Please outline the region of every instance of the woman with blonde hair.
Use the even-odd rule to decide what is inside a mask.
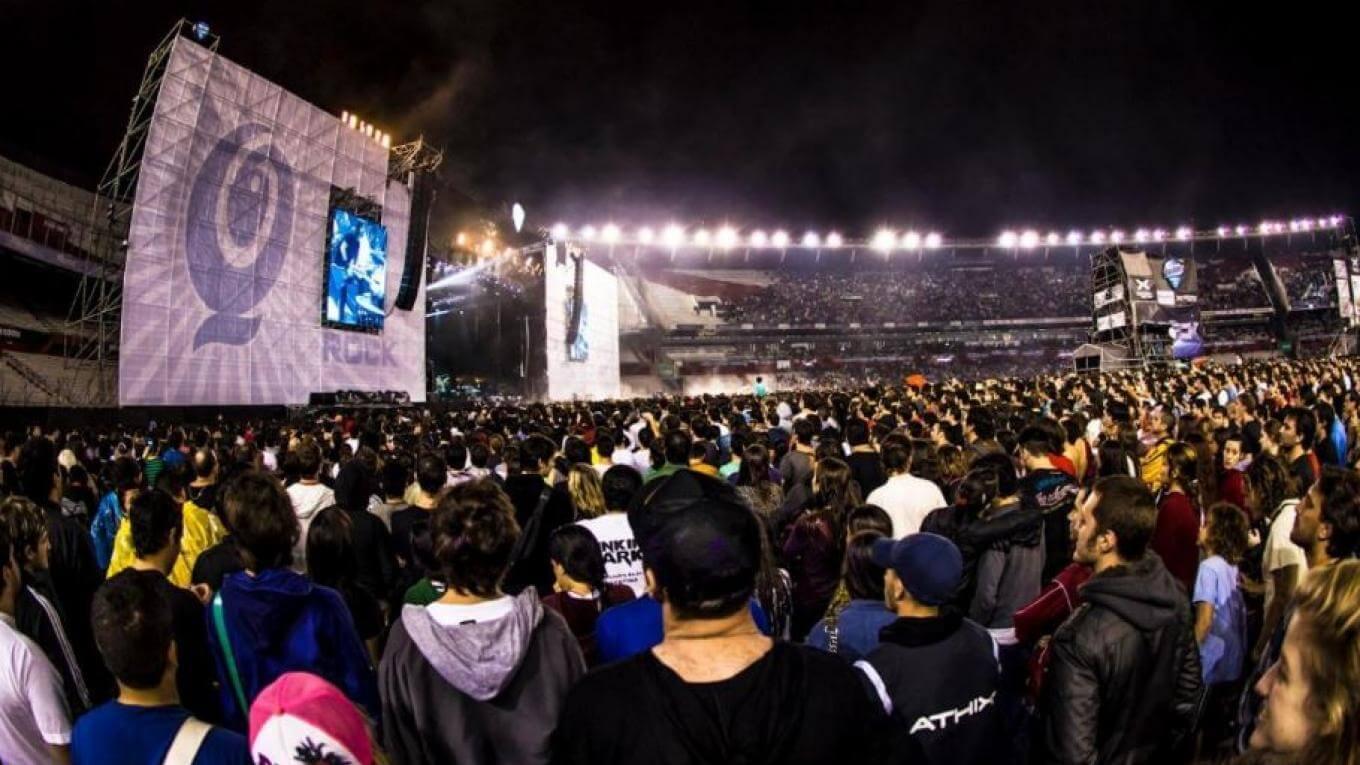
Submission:
[[[1264,698],[1263,709],[1249,742],[1254,754],[1265,757],[1248,761],[1303,763],[1311,765],[1360,765],[1360,561],[1348,559],[1311,572],[1299,588],[1295,610],[1288,626],[1280,657],[1256,685],[1255,691]]]
[[[572,465],[568,474],[568,492],[578,520],[596,518],[607,512],[599,473],[589,464],[580,463]]]

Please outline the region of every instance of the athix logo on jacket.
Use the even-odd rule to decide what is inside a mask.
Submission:
[[[287,160],[271,140],[268,127],[247,122],[217,141],[193,180],[186,215],[185,236],[186,260],[194,291],[213,313],[197,328],[192,345],[195,350],[211,342],[242,346],[249,343],[259,329],[260,318],[244,316],[271,291],[283,266],[291,236],[295,186],[294,173]]]
[[[956,725],[964,718],[977,714],[994,704],[996,695],[994,691],[986,696],[979,696],[962,707],[929,715],[922,715],[915,721],[910,730],[910,734],[914,735],[921,731],[943,731],[952,724]]]

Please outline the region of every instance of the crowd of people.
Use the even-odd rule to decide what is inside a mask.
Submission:
[[[751,395],[515,406],[470,402],[443,407],[304,413],[287,420],[244,419],[4,432],[0,458],[0,762],[9,763],[734,763],[1360,763],[1360,362],[1337,360],[773,392],[763,385]]]

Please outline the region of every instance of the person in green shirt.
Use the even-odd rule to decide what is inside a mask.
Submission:
[[[662,467],[650,470],[645,477],[645,484],[657,479],[669,476],[679,471],[689,468],[691,448],[693,440],[689,432],[681,428],[676,428],[665,433],[663,437],[666,462]]]

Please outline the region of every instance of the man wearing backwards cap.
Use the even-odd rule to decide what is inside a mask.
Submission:
[[[664,641],[650,650],[590,672],[569,693],[554,739],[555,763],[779,763],[874,762],[879,759],[883,718],[851,670],[834,656],[766,637],[759,630],[748,608],[762,563],[761,523],[725,482],[683,470],[647,486],[628,516],[641,549],[647,586],[663,607]]]
[[[893,751],[914,753],[912,761],[960,764],[994,762],[1004,753],[1001,718],[997,705],[1000,673],[996,643],[986,629],[944,605],[954,597],[963,577],[962,553],[949,539],[932,533],[916,533],[899,540],[879,539],[872,549],[873,562],[885,568],[885,603],[899,618],[881,630],[879,646],[857,665],[892,719]]]

